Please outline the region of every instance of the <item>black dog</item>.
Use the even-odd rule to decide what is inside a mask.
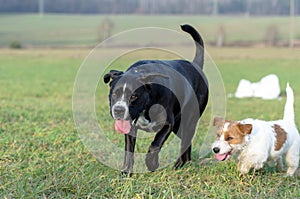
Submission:
[[[204,60],[204,46],[202,38],[196,30],[189,25],[182,25],[181,29],[192,36],[196,45],[196,53],[193,62],[182,60],[170,60],[166,61],[154,60],[145,60],[136,62],[123,73],[122,71],[112,70],[104,76],[104,83],[110,83],[110,92],[109,96],[110,106],[110,112],[115,121],[115,129],[119,132],[125,134],[125,155],[124,164],[122,170],[123,173],[131,173],[133,168],[134,160],[134,150],[135,146],[137,129],[141,129],[149,132],[153,131],[157,132],[154,139],[149,148],[146,158],[146,165],[149,170],[153,171],[158,168],[158,154],[164,143],[172,131],[181,139],[180,156],[174,165],[175,169],[184,165],[187,161],[191,160],[191,144],[192,140],[198,120],[205,109],[208,99],[208,86],[206,78],[202,71]]]

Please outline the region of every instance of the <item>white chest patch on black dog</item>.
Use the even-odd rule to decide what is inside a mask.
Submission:
[[[152,132],[154,131],[153,128],[158,125],[157,124],[156,122],[151,122],[144,117],[144,115],[141,115],[137,121],[136,125],[140,128],[146,131]]]

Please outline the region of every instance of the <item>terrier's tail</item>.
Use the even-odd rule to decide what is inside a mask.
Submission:
[[[290,121],[294,122],[295,118],[294,117],[294,96],[293,91],[289,84],[290,83],[287,83],[286,90],[286,104],[285,104],[283,120]]]

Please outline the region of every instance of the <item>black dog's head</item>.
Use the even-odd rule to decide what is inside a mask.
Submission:
[[[164,77],[162,74],[156,73],[146,73],[139,71],[135,68],[124,73],[122,71],[112,70],[104,76],[104,82],[109,83],[110,87],[109,99],[110,103],[110,112],[115,121],[115,129],[119,132],[125,134],[129,133],[131,129],[132,124],[147,107],[149,105],[151,89],[151,80],[157,76]]]

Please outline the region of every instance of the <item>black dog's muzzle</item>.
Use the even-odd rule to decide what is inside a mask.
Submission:
[[[115,106],[114,105],[113,110],[114,119],[125,119],[126,108],[123,106],[121,106],[117,105],[119,106]]]

